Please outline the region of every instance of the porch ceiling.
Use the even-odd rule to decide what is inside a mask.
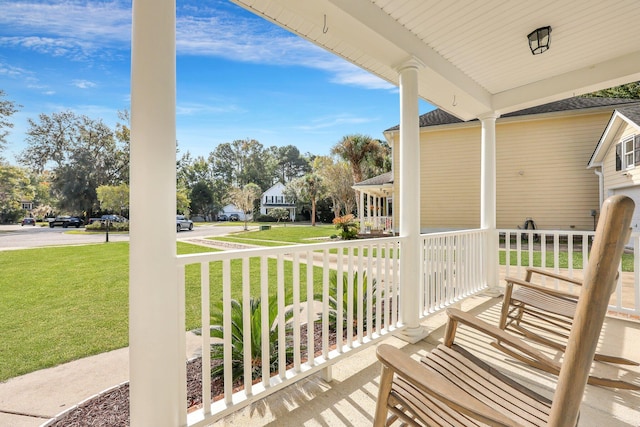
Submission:
[[[394,84],[398,84],[397,68],[412,56],[425,64],[419,75],[420,97],[466,121],[493,110],[501,114],[621,84],[640,80],[640,3],[636,0],[540,0],[536,2],[520,0],[509,1],[499,0],[451,1],[429,0],[231,0],[251,11],[262,16]],[[540,55],[531,55],[526,37],[533,29],[548,25],[552,27],[550,50]]]

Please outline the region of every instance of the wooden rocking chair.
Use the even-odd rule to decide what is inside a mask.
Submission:
[[[533,277],[544,277],[559,281],[574,287],[582,287],[582,281],[553,273],[539,268],[528,267],[525,280],[507,277],[499,327],[505,330],[511,330],[542,344],[561,351],[565,351],[564,343],[568,337],[575,314],[578,301],[578,294],[565,290],[548,288],[533,282]],[[619,380],[589,376],[588,384],[627,389],[640,390],[640,386]],[[637,366],[638,363],[628,359],[599,353],[595,353],[594,360],[604,362]],[[495,346],[517,358],[519,354],[514,354],[502,346],[500,342],[496,341]],[[541,369],[549,371],[543,366],[535,366]],[[559,337],[560,341],[550,338],[554,336]]]
[[[411,425],[446,425],[543,426],[568,427],[577,425],[579,410],[610,296],[614,289],[617,270],[628,234],[635,203],[627,196],[613,196],[604,202],[589,265],[577,306],[563,361],[561,366],[515,336],[458,310],[450,309],[444,342],[419,362],[393,347],[385,344],[378,346],[377,357],[383,364],[374,423],[377,427],[391,424],[398,419]],[[502,342],[525,357],[559,371],[558,383],[552,401],[539,395],[513,381],[454,343],[456,328],[461,323],[470,326]],[[389,410],[393,415],[387,420]]]

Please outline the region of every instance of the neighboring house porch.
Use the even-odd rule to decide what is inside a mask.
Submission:
[[[360,233],[394,233],[393,218],[393,172],[388,172],[352,185],[358,195],[360,208],[358,212],[358,219],[360,223]]]

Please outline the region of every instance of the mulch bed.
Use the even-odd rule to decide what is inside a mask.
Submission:
[[[129,384],[125,383],[84,402],[66,413],[50,425],[57,427],[120,427],[129,426]],[[198,408],[202,405],[202,384],[201,380],[202,364],[201,357],[187,361],[187,400],[190,410]],[[314,348],[316,357],[322,353],[322,324],[318,321],[314,326]],[[213,401],[222,398],[224,387],[222,378],[212,378],[211,388]],[[301,325],[301,346],[306,347],[307,339],[306,325]],[[335,346],[337,334],[330,332],[329,340],[331,347]],[[242,388],[242,380],[234,384],[234,391]],[[307,356],[304,349],[301,353],[301,357],[304,363]],[[212,360],[212,365],[221,362]]]

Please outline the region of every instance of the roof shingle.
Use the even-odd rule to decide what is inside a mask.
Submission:
[[[615,106],[640,102],[638,99],[609,98],[593,97],[574,97],[541,105],[509,113],[503,115],[500,117],[513,117],[564,111],[578,110],[608,106]],[[458,123],[463,123],[463,121],[441,109],[436,109],[420,116],[419,121],[420,127],[434,126]],[[388,131],[399,130],[399,124],[393,127],[386,130]]]

